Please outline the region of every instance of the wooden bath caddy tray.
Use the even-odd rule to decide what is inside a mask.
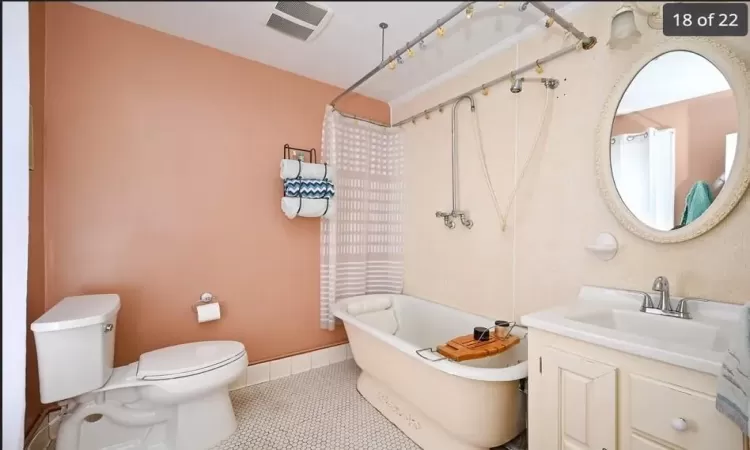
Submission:
[[[473,335],[467,335],[455,338],[447,343],[437,347],[438,352],[445,357],[455,361],[463,361],[477,359],[492,356],[507,350],[520,342],[520,337],[513,335],[501,339],[496,337],[494,332],[492,332],[488,341],[479,341],[475,340]]]

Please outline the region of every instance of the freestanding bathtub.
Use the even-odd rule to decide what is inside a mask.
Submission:
[[[357,386],[360,393],[387,418],[425,450],[471,450],[486,449],[507,443],[523,431],[526,425],[526,398],[519,388],[520,380],[528,377],[526,338],[511,349],[492,357],[459,363],[448,360],[432,361],[442,357],[428,350],[417,353],[420,349],[437,347],[455,337],[472,333],[475,326],[493,326],[493,320],[406,295],[377,294],[354,297],[337,302],[333,307],[334,315],[344,322],[355,361],[362,370]],[[518,327],[513,330],[514,335],[524,336],[526,331]]]

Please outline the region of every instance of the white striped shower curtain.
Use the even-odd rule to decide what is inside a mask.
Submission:
[[[340,299],[358,295],[377,293],[401,293],[403,286],[403,264],[402,209],[404,152],[399,128],[382,127],[362,121],[345,117],[328,106],[323,125],[323,156],[325,161],[336,169],[335,216],[321,221],[321,279],[320,322],[323,329],[334,330],[335,319],[331,312],[331,305]]]

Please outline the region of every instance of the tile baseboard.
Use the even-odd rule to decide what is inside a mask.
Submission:
[[[323,367],[353,358],[349,344],[347,343],[276,360],[249,365],[244,376],[240,377],[230,385],[229,390],[235,390],[305,372],[312,369]]]

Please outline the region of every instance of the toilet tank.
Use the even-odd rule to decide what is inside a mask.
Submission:
[[[81,394],[100,388],[107,382],[113,371],[113,365],[116,319],[120,306],[119,296],[115,294],[101,294],[66,297],[31,324],[36,346],[41,398],[42,403],[50,403],[75,397]]]

